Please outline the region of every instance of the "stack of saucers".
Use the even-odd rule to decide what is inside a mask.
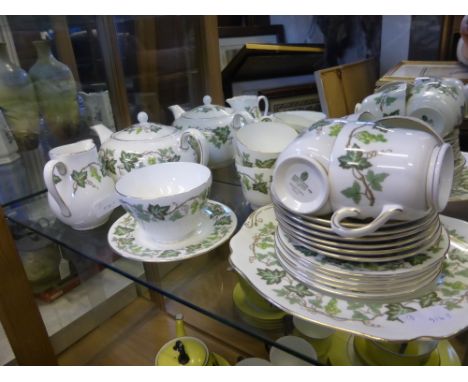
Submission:
[[[329,217],[313,217],[290,212],[281,206],[273,194],[274,209],[278,222],[278,227],[275,237],[275,244],[278,260],[287,272],[307,286],[344,297],[372,300],[379,299],[397,299],[427,290],[432,286],[440,273],[442,264],[450,244],[447,232],[440,222],[438,214],[433,211],[421,219],[410,221],[391,221],[369,235],[355,238],[339,236],[333,232]],[[349,220],[344,223],[347,227],[358,228],[366,222]]]
[[[462,174],[465,163],[465,158],[462,153],[460,148],[459,135],[460,132],[458,127],[454,129],[453,128],[452,132],[447,135],[443,138],[445,142],[450,144],[452,147],[454,158],[454,185],[456,184],[461,174]]]
[[[233,299],[236,310],[242,320],[250,325],[264,330],[281,331],[284,327],[284,322],[283,320],[286,315],[286,313],[280,310],[261,297],[254,289],[247,284],[244,280],[240,279],[239,283],[236,284],[233,291]]]

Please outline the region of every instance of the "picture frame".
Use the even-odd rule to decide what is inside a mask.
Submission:
[[[219,41],[220,67],[222,71],[242,47],[248,43],[284,43],[284,30],[282,25],[271,25],[267,26],[240,26],[218,27]]]
[[[446,77],[457,78],[465,84],[468,84],[468,68],[457,61],[414,61],[404,60],[397,64],[386,73],[377,81],[376,86],[379,87],[389,82],[400,81],[412,81],[417,77]]]

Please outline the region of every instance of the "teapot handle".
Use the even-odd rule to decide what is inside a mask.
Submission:
[[[71,217],[72,213],[63,200],[58,191],[56,187],[56,179],[54,173],[55,167],[61,176],[67,175],[67,169],[64,163],[60,161],[56,160],[51,160],[46,163],[44,168],[43,173],[45,184],[49,192],[59,206],[61,212],[64,217]]]
[[[189,129],[184,130],[181,136],[180,143],[180,148],[183,150],[187,150],[191,147],[194,148],[190,142],[191,137],[195,142],[197,147],[193,149],[198,153],[198,163],[207,166],[209,161],[209,145],[203,133],[196,129],[192,128],[187,128]]]
[[[255,121],[254,117],[249,113],[246,111],[235,112],[232,122],[232,126],[234,130],[238,130],[245,125],[252,123],[256,122]]]
[[[262,95],[258,97],[258,108],[260,112],[260,104],[262,100],[264,103],[264,107],[263,116],[264,116],[268,115],[269,105],[269,103],[267,97],[263,95]]]

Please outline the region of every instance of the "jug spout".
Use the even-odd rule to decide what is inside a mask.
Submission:
[[[173,106],[169,106],[169,110],[173,113],[174,119],[176,120],[182,116],[182,115],[185,111],[181,106],[177,105],[171,105]]]
[[[90,127],[98,136],[101,144],[105,143],[110,137],[111,136],[113,132],[103,124],[98,124]]]

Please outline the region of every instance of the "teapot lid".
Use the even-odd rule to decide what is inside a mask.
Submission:
[[[174,339],[165,344],[158,353],[156,357],[155,364],[158,366],[203,366],[208,363],[209,351],[204,343],[196,338],[187,336]]]
[[[113,134],[112,137],[119,140],[130,141],[152,140],[157,139],[163,138],[174,133],[176,131],[177,131],[174,127],[165,125],[148,122],[148,117],[147,113],[143,112],[139,112],[137,116],[138,123],[134,124],[129,127],[119,131]]]
[[[208,95],[203,96],[203,105],[196,107],[193,109],[184,113],[183,117],[191,119],[198,119],[223,118],[232,115],[232,112],[230,108],[212,104],[212,98]]]

